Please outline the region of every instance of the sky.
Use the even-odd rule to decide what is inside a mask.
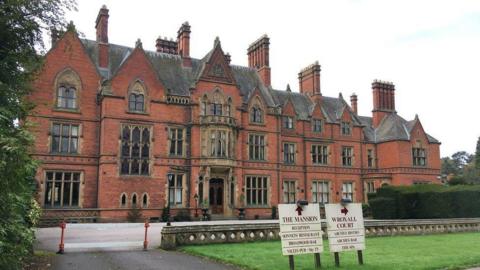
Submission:
[[[270,61],[273,88],[283,90],[289,83],[293,91],[298,91],[298,71],[318,60],[321,66],[321,91],[324,96],[338,96],[340,91],[348,102],[352,93],[358,94],[359,115],[371,116],[372,98],[371,82],[376,79],[394,82],[396,90],[396,111],[405,119],[412,120],[417,113],[425,131],[442,142],[441,157],[463,150],[473,154],[480,131],[479,110],[480,98],[480,1],[455,0],[451,1],[431,0],[414,1],[324,0],[269,1],[249,0],[226,1],[206,0],[158,1],[78,0],[78,11],[67,12],[67,20],[72,20],[77,28],[86,38],[95,39],[95,19],[101,6],[105,4],[110,11],[109,24],[109,42],[133,47],[139,37],[145,50],[155,50],[155,41],[158,36],[176,38],[177,30],[183,22],[188,21],[191,26],[190,55],[195,58],[201,58],[213,47],[215,36],[220,37],[223,51],[231,53],[233,64],[247,66],[247,46],[265,33],[270,37]]]

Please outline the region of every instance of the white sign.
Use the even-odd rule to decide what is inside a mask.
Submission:
[[[325,204],[325,211],[327,222],[327,229],[330,251],[333,252],[338,252],[354,250],[365,250],[365,233],[362,208],[361,204],[357,203],[349,203],[344,206],[340,204]]]
[[[318,204],[311,204],[299,207],[295,204],[278,204],[279,213],[280,235],[281,239],[283,255],[292,255],[312,253],[319,253],[323,252],[323,248],[321,224],[320,213]]]

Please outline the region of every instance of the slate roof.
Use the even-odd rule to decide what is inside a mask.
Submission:
[[[409,140],[411,131],[418,119],[407,121],[395,113],[390,114],[384,118],[377,128],[372,128],[372,117],[356,116],[340,94],[339,98],[321,96],[321,109],[328,123],[338,123],[344,111],[350,113],[354,125],[362,126],[366,141],[377,143],[395,140]],[[181,96],[190,96],[190,89],[195,88],[196,83],[202,74],[206,63],[213,52],[213,48],[201,59],[192,58],[192,67],[182,67],[183,62],[181,56],[151,51],[145,51],[146,55],[150,61],[159,79],[167,89],[169,94]],[[241,66],[231,65],[232,73],[239,88],[244,102],[248,101],[255,89],[259,90],[268,107],[283,107],[289,99],[292,103],[299,120],[309,120],[315,106],[310,98],[300,93],[269,88],[264,85],[255,69]],[[112,78],[131,54],[134,48],[109,43],[109,67],[105,69],[98,66],[98,46],[96,41],[81,39],[86,51],[104,79],[108,80]],[[441,143],[428,134],[426,135],[430,143]]]

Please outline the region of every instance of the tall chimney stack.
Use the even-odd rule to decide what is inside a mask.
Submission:
[[[372,84],[373,96],[373,126],[377,127],[385,116],[391,113],[395,113],[395,87],[393,83],[379,80],[375,80]]]
[[[317,95],[321,95],[320,79],[320,75],[321,67],[317,61],[303,69],[298,73],[299,85],[300,93],[310,96]]]
[[[184,22],[181,26],[177,33],[178,51],[183,60],[184,65],[187,66],[191,66],[190,51],[190,26],[188,22]]]
[[[358,106],[357,101],[358,103],[358,98],[356,94],[354,93],[353,93],[350,98],[351,104],[352,109],[354,113],[358,115]]]
[[[99,66],[103,68],[107,68],[109,64],[108,53],[109,49],[108,40],[108,25],[109,11],[105,5],[103,5],[99,12],[97,16],[96,23],[96,40],[98,44],[99,49],[98,58],[98,62]]]
[[[267,35],[264,35],[250,45],[247,50],[249,67],[256,69],[259,75],[263,82],[267,87],[271,86],[271,70],[269,64],[269,43],[270,45],[269,39]]]
[[[170,41],[167,37],[163,38],[159,36],[156,41],[156,51],[159,52],[170,54],[178,54],[178,42],[172,40],[171,38]]]

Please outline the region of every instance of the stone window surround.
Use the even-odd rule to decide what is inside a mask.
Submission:
[[[148,115],[149,113],[149,97],[148,90],[145,83],[140,79],[136,77],[130,84],[127,91],[127,96],[125,100],[126,104],[126,111],[127,113],[140,114],[144,114]],[[131,111],[130,104],[130,94],[143,95],[143,109],[142,111],[132,110]]]
[[[76,71],[70,67],[67,67],[59,72],[56,76],[54,81],[53,98],[53,110],[56,111],[68,112],[79,113],[81,106],[82,86],[82,82],[80,77]],[[69,86],[75,88],[76,94],[76,108],[64,108],[58,106],[59,90],[60,86]]]
[[[79,183],[80,181],[79,190],[79,199],[78,204],[79,205],[74,208],[83,208],[83,197],[85,181],[84,178],[84,171],[82,170],[60,170],[57,168],[51,168],[51,169],[47,167],[48,168],[43,168],[43,179],[40,183],[40,189],[41,191],[39,195],[40,195],[41,200],[40,200],[42,209],[43,208],[45,208],[45,201],[47,181],[47,172],[63,172],[80,173],[80,178]]]

